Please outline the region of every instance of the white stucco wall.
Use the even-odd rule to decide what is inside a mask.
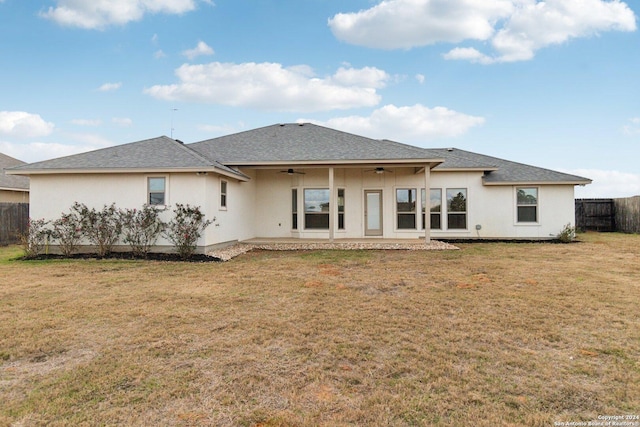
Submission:
[[[449,230],[446,226],[446,210],[443,211],[443,229],[430,231],[433,238],[458,238],[462,239],[483,238],[528,238],[543,239],[555,237],[565,225],[574,223],[574,190],[572,185],[538,185],[538,221],[534,223],[517,223],[516,186],[485,186],[482,182],[482,172],[432,172],[430,176],[430,188],[442,188],[443,206],[446,206],[446,189],[465,188],[467,192],[467,230]],[[254,228],[255,237],[278,237],[329,238],[328,230],[305,230],[304,225],[304,189],[315,188],[328,188],[328,169],[304,169],[305,174],[286,175],[276,170],[255,170],[255,205]],[[364,190],[383,190],[383,238],[422,238],[424,233],[418,208],[418,230],[398,230],[396,222],[396,188],[416,188],[418,200],[420,200],[420,190],[426,186],[424,173],[415,173],[413,168],[393,168],[393,173],[376,174],[359,169],[335,168],[334,173],[334,187],[345,189],[345,230],[335,230],[334,238],[364,238]],[[291,229],[291,188],[298,188],[298,231]],[[475,230],[478,224],[481,230]]]
[[[205,187],[206,201],[204,205],[206,209],[206,217],[210,219],[216,218],[215,223],[207,229],[205,234],[207,246],[221,245],[255,237],[255,203],[256,189],[255,171],[249,170],[244,172],[252,178],[247,182],[243,182],[227,177],[214,174],[208,174]],[[225,181],[227,185],[227,207],[221,206],[221,181]]]
[[[246,169],[241,171],[252,178],[246,183],[212,173],[122,174],[54,175],[31,175],[31,218],[52,220],[57,218],[77,201],[98,209],[115,201],[117,208],[139,208],[147,201],[147,177],[163,175],[166,179],[166,199],[170,210],[177,203],[201,206],[207,219],[216,219],[215,223],[207,229],[198,244],[201,252],[216,245],[258,237],[275,238],[329,238],[329,230],[304,230],[304,188],[328,188],[329,173],[327,168],[304,169],[305,174],[288,175],[276,169]],[[446,212],[442,212],[444,229],[431,231],[431,238],[487,238],[544,239],[556,236],[566,224],[574,224],[574,204],[573,185],[538,185],[538,222],[531,224],[517,224],[516,186],[483,186],[481,172],[432,172],[430,176],[430,188],[442,188],[443,205],[446,205],[446,188],[467,188],[467,230],[447,230],[446,225]],[[413,168],[391,167],[393,173],[377,174],[357,168],[334,168],[334,188],[345,188],[345,230],[338,230],[336,220],[334,238],[364,238],[364,190],[383,190],[383,238],[422,238],[420,206],[417,207],[417,230],[398,230],[396,222],[396,188],[416,188],[419,205],[421,189],[425,187],[425,173],[415,173]],[[291,193],[292,188],[298,189],[298,230],[292,230]],[[220,207],[220,179],[227,181],[227,208]],[[172,216],[170,211],[162,213],[166,221]],[[157,245],[171,245],[167,241],[160,239]]]
[[[194,173],[161,173],[157,174],[137,174],[31,175],[31,193],[30,216],[35,219],[55,220],[60,217],[61,213],[69,211],[75,201],[99,210],[106,204],[115,203],[117,208],[126,209],[141,208],[147,201],[147,178],[152,177],[166,177],[166,191],[165,196],[167,210],[160,215],[166,221],[172,217],[171,211],[177,203],[199,206],[204,210],[205,218],[211,219],[213,215],[206,205],[207,180],[214,179],[207,175],[201,176]],[[197,245],[203,247],[212,244],[206,239],[211,238],[206,232]],[[170,246],[170,242],[160,237],[157,242],[158,246]]]
[[[437,172],[432,173],[431,188],[443,188],[443,200],[446,199],[446,188],[467,188],[468,229],[463,231],[444,230],[432,230],[431,235],[434,239],[443,238],[471,238],[546,239],[555,237],[566,224],[574,225],[575,217],[574,186],[567,185],[483,186],[480,172]],[[538,187],[538,221],[534,223],[517,223],[517,191],[518,187]],[[476,230],[476,225],[480,225],[480,230]]]

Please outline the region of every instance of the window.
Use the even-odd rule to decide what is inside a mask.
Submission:
[[[147,201],[149,205],[166,205],[166,181],[165,177],[148,177],[148,196]]]
[[[446,189],[447,203],[447,229],[467,229],[467,190],[460,188]]]
[[[297,210],[298,200],[298,193],[297,189],[292,189],[292,229],[297,231],[298,227],[298,217],[297,213],[298,209]]]
[[[517,222],[526,222],[533,223],[537,222],[538,189],[534,187],[517,188]]]
[[[338,188],[337,192],[338,194],[338,199],[337,203],[338,209],[338,229],[340,230],[344,230],[345,228],[344,220],[345,204],[345,190],[342,188]]]
[[[221,180],[220,185],[220,208],[224,208],[223,209],[227,207],[227,181]]]
[[[329,201],[330,197],[329,193],[329,189],[304,189],[304,196],[305,229],[329,229]]]
[[[416,189],[396,189],[397,229],[416,229]]]
[[[442,195],[442,190],[438,188],[439,189],[430,189],[430,229],[435,230],[441,229]],[[426,199],[426,193],[425,189],[421,189],[422,213],[422,229],[426,228],[425,227],[425,221]]]

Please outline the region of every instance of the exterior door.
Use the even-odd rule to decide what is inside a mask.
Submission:
[[[365,190],[365,210],[364,214],[365,230],[365,236],[382,236],[383,232],[382,225],[382,190]]]

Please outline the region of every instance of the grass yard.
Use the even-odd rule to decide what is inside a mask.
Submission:
[[[191,263],[96,260],[20,261],[18,247],[0,248],[0,426],[99,425],[345,426],[349,425],[552,426],[556,423],[598,420],[598,416],[640,415],[640,235],[586,233],[577,244],[463,243],[460,251],[362,251],[252,252],[225,263]]]

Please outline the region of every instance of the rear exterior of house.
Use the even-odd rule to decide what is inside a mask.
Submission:
[[[574,223],[574,186],[588,184],[588,179],[455,149],[424,149],[386,140],[374,140],[310,124],[287,124],[271,126],[186,145],[166,137],[157,138],[14,168],[10,173],[30,175],[31,183],[31,217],[54,219],[78,201],[96,209],[114,202],[118,208],[140,208],[145,202],[169,209],[177,203],[200,206],[208,219],[215,219],[199,242],[199,251],[205,252],[217,246],[254,238],[323,239],[329,241],[345,239],[547,239],[555,237],[565,225]],[[170,250],[167,242],[160,239],[156,251]]]

